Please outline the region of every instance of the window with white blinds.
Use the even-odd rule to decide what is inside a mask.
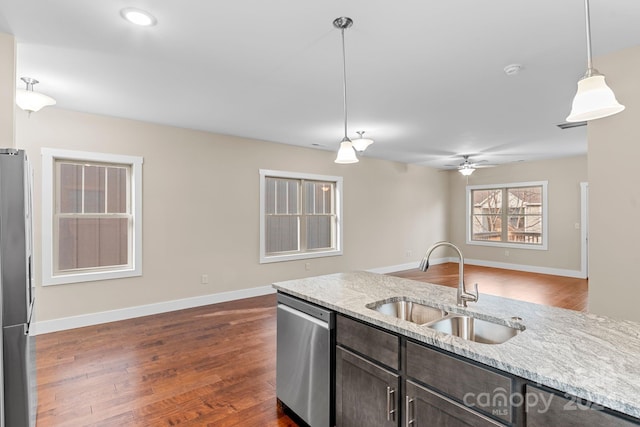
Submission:
[[[260,262],[263,263],[326,256],[341,255],[341,209],[342,177],[302,174],[279,171],[260,170],[261,230]]]
[[[58,284],[136,276],[141,275],[141,174],[142,158],[138,157],[61,150],[43,149],[43,285]]]

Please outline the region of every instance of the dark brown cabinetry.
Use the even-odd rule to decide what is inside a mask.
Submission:
[[[526,394],[526,427],[544,427],[555,425],[566,427],[630,427],[640,425],[636,420],[635,422],[614,415],[606,411],[602,407],[579,399],[553,393],[531,385],[525,386]]]
[[[402,336],[345,316],[336,315],[336,427],[410,426],[414,427],[431,426],[446,427],[471,426],[475,427],[494,426],[535,427],[547,426],[588,427],[594,426],[628,427],[640,425],[640,420],[623,415],[542,387],[535,386],[526,380]]]
[[[466,407],[410,380],[406,380],[405,415],[406,418],[405,425],[410,426],[427,426],[450,427],[468,426],[479,427],[491,427],[503,425]]]
[[[340,427],[386,427],[399,426],[400,418],[399,404],[400,400],[400,377],[398,373],[400,337],[338,314],[336,321],[336,425]]]
[[[510,397],[513,391],[513,379],[509,376],[503,375],[438,351],[413,342],[406,342],[406,371],[407,377],[414,379],[436,390],[443,395],[450,397],[474,410],[495,417],[509,424],[512,420],[512,409],[510,403]]]
[[[339,346],[336,349],[336,425],[343,427],[373,427],[377,426],[390,427],[399,425],[399,376],[395,373],[390,371]]]
[[[399,370],[399,352],[400,340],[399,336],[379,329],[346,317],[338,315],[336,322],[336,342],[340,345],[347,347],[376,361],[395,370]]]

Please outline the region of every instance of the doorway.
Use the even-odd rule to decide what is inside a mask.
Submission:
[[[588,182],[580,182],[581,192],[581,225],[580,223],[581,231],[581,278],[588,278],[588,264],[589,222],[588,210],[589,204],[588,202],[589,198],[589,186]]]

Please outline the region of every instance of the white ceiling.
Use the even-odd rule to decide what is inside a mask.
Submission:
[[[343,135],[342,60],[340,32],[331,25],[338,16],[350,16],[355,24],[345,32],[347,57],[349,135],[353,140],[360,129],[377,142],[368,149],[365,156],[440,167],[461,162],[461,154],[472,154],[472,160],[500,163],[577,155],[586,153],[586,128],[561,130],[555,126],[567,117],[577,82],[587,68],[583,0],[463,0],[445,1],[333,0],[311,1],[289,0],[162,0],[46,1],[0,0],[0,31],[16,35],[18,46],[16,87],[24,87],[19,78],[26,75],[42,82],[34,88],[55,98],[59,108],[128,118],[319,149],[336,150]],[[599,55],[640,44],[640,0],[591,0],[591,19],[595,67]],[[159,24],[148,28],[136,27],[120,18],[119,10],[128,6],[140,7],[154,14]],[[515,62],[523,65],[520,75],[507,76],[502,68]],[[624,104],[625,93],[617,93],[618,100]],[[607,80],[615,91],[615,81]]]

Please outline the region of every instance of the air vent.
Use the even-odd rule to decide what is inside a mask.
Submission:
[[[557,125],[560,129],[564,129],[563,130],[577,127],[586,126],[588,122],[584,121],[580,121],[578,122],[566,122],[558,124]]]

